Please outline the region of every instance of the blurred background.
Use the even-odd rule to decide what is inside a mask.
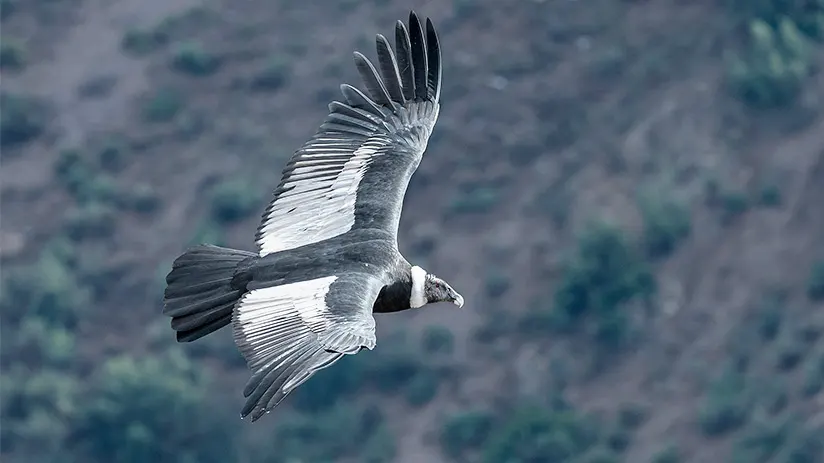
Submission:
[[[285,0],[2,0],[0,63],[2,74],[2,233],[2,348],[1,457],[4,462],[168,463],[427,462],[538,463],[811,463],[824,461],[824,82],[817,70],[824,61],[824,0],[630,1],[626,0],[356,0],[316,2]],[[410,260],[447,279],[468,301],[462,311],[449,304],[379,317],[377,350],[347,357],[315,376],[255,425],[238,419],[247,372],[227,329],[193,344],[178,345],[161,308],[164,275],[187,245],[203,242],[253,250],[258,220],[290,154],[314,133],[343,82],[361,85],[351,58],[355,48],[374,58],[374,34],[388,35],[411,8],[433,20],[440,33],[444,59],[442,109],[425,158],[409,187],[400,228],[400,249]]]

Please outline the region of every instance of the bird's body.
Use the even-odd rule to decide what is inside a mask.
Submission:
[[[354,59],[368,90],[368,96],[351,86],[340,86],[346,102],[331,102],[329,115],[316,134],[296,152],[287,165],[257,232],[258,253],[207,245],[196,246],[177,258],[168,276],[163,307],[180,342],[193,341],[231,324],[235,341],[253,374],[244,391],[247,401],[240,415],[257,420],[318,370],[328,366],[344,355],[376,347],[374,313],[386,313],[419,308],[429,303],[445,301],[463,306],[463,298],[442,280],[407,261],[398,250],[397,233],[403,199],[409,180],[421,161],[430,134],[438,117],[441,82],[440,48],[432,23],[427,19],[425,31],[414,12],[410,14],[409,29],[399,20],[395,32],[397,56],[382,36],[376,37],[380,72],[357,51]]]

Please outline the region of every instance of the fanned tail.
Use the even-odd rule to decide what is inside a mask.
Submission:
[[[170,272],[166,278],[167,286],[164,295],[164,305],[163,314],[172,318],[171,325],[176,332],[177,342],[190,342],[207,335],[231,323],[233,307],[243,294],[248,281],[242,273],[237,271],[240,263],[247,259],[257,257],[254,253],[209,245],[199,245],[187,251],[176,259]]]

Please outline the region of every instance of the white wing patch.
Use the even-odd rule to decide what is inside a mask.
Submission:
[[[330,322],[328,309],[325,303],[325,298],[330,286],[337,279],[336,275],[327,277],[272,287],[253,290],[244,296],[236,308],[234,330],[249,344],[244,354],[252,367],[261,358],[268,358],[269,354],[289,342],[294,342],[313,334],[317,335],[323,332]]]
[[[346,354],[355,354],[362,348],[374,348],[374,320],[371,316],[371,304],[381,287],[380,283],[365,275],[335,275],[284,285],[250,290],[235,306],[233,317],[233,331],[234,339],[253,374],[244,390],[246,402],[240,416],[251,415],[253,421],[274,407],[293,390],[319,370],[330,365]],[[327,307],[331,286],[335,282],[344,283],[332,296],[336,307]],[[342,317],[341,312],[350,315]]]
[[[354,152],[340,145],[341,140],[334,138],[319,138],[303,149],[300,159],[294,164],[294,169],[284,181],[283,188],[295,187],[278,196],[273,202],[260,228],[258,242],[261,256],[322,241],[348,232],[355,223],[355,206],[358,187],[373,156],[380,154],[381,150],[389,144],[385,138],[369,138]]]

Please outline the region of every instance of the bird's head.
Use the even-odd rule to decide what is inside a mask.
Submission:
[[[411,308],[419,308],[429,303],[444,302],[451,302],[461,308],[464,303],[463,297],[451,287],[448,283],[432,274],[428,273],[420,267],[414,265],[411,272],[412,276],[412,287],[410,301]]]

